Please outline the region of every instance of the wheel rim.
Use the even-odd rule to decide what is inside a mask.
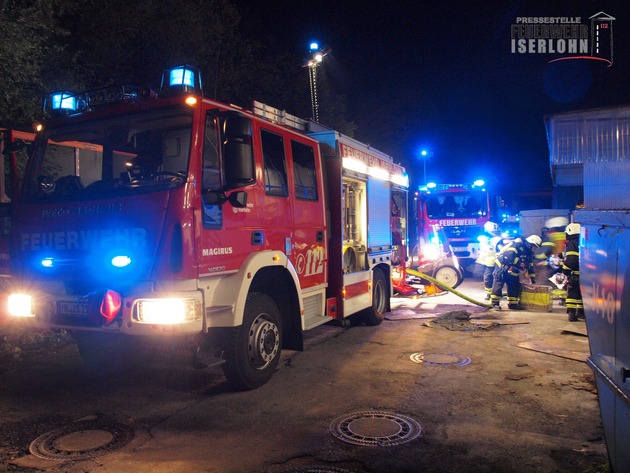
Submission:
[[[279,343],[280,335],[277,325],[273,322],[268,314],[261,314],[255,319],[250,328],[248,342],[249,357],[254,367],[259,370],[265,369],[275,358],[279,350]]]
[[[373,297],[373,307],[376,312],[380,314],[385,312],[386,308],[386,304],[385,287],[384,282],[379,278],[375,283]]]
[[[459,276],[454,268],[444,267],[439,269],[436,275],[435,279],[442,283],[451,287],[455,286],[458,282]]]

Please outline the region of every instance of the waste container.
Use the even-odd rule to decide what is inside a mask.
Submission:
[[[587,361],[594,373],[599,396],[600,409],[611,466],[614,472],[630,472],[630,451],[627,447],[627,441],[630,431],[630,210],[580,210],[575,213],[575,221],[581,224],[580,247],[580,277],[590,348],[590,356]]]

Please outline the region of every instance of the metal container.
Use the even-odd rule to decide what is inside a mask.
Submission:
[[[619,472],[630,471],[630,451],[627,447],[627,440],[630,429],[630,244],[630,210],[585,210],[575,211],[575,221],[581,224],[580,249],[580,275],[591,354],[587,361],[594,373],[599,395],[600,409],[612,471]]]

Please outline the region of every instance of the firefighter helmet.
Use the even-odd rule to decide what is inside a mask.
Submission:
[[[483,227],[485,232],[490,233],[498,233],[499,231],[499,226],[498,224],[494,222],[489,221],[485,223]]]
[[[568,225],[567,226],[565,230],[565,231],[567,235],[576,235],[580,233],[580,224],[576,223],[572,223]]]
[[[569,220],[565,217],[552,217],[545,222],[545,227],[549,229],[556,228],[564,228],[569,224]]]
[[[532,235],[528,237],[527,236],[526,241],[529,243],[533,245],[540,246],[542,242],[542,241],[541,237],[537,235]]]

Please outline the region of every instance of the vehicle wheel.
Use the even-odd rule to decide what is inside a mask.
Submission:
[[[437,280],[441,283],[445,285],[454,289],[459,286],[462,282],[464,278],[463,273],[454,267],[450,266],[442,266],[433,272],[432,277]]]
[[[264,384],[271,378],[277,367],[281,353],[282,341],[281,336],[282,332],[280,312],[274,300],[265,294],[259,293],[250,293],[246,301],[242,325],[233,329],[227,339],[224,354],[226,361],[222,366],[225,376],[233,387],[240,390],[248,390],[256,388]]]
[[[76,332],[71,334],[77,343],[80,355],[87,367],[97,375],[107,376],[134,371],[147,367],[150,363],[152,357],[149,347],[134,337],[116,333],[84,332]]]
[[[361,313],[363,322],[372,326],[379,325],[384,319],[385,314],[387,310],[389,295],[389,288],[385,277],[382,271],[378,269],[374,270],[372,285],[372,306]]]

